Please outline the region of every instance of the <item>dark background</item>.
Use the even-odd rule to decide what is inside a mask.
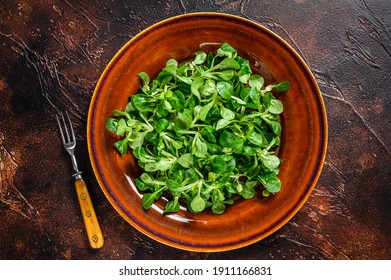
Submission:
[[[196,1],[184,0],[142,1],[18,0],[0,0],[0,259],[391,259],[391,202],[390,169],[391,135],[390,131],[391,111],[390,77],[391,69],[391,2],[384,0],[311,1],[307,0],[285,1],[224,0]],[[201,11],[223,12],[237,15],[257,22],[278,34],[300,53],[312,70],[321,88],[327,111],[329,126],[329,145],[324,168],[317,185],[308,201],[292,220],[272,236],[245,248],[219,253],[198,253],[182,251],[160,244],[138,232],[117,214],[98,186],[89,163],[86,139],[86,124],[89,105],[95,85],[105,67],[117,51],[138,32],[163,19],[180,14]],[[77,155],[91,193],[106,242],[100,251],[89,250],[71,175],[71,166],[68,156],[62,148],[52,106],[69,111],[78,136]]]

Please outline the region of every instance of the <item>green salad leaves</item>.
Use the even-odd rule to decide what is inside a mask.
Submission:
[[[164,212],[178,212],[182,203],[186,204],[189,211],[197,213],[209,208],[216,214],[222,214],[228,205],[233,204],[236,197],[247,199],[254,197],[258,187],[265,197],[280,191],[281,183],[278,177],[280,160],[273,150],[280,144],[281,125],[278,117],[283,111],[283,103],[274,96],[272,92],[284,92],[291,86],[288,81],[266,85],[263,77],[252,72],[249,61],[237,55],[237,51],[227,43],[223,43],[215,53],[196,52],[192,61],[179,65],[175,59],[169,59],[164,67],[155,79],[151,80],[146,72],[138,73],[142,83],[139,93],[130,96],[130,101],[123,111],[115,110],[112,117],[107,119],[105,128],[119,136],[119,140],[114,144],[120,153],[124,154],[131,150],[143,172],[135,182],[139,190],[143,192],[142,206],[148,210],[164,193],[168,199]]]

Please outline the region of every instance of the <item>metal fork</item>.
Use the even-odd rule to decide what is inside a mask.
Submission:
[[[99,249],[103,246],[104,242],[103,236],[100,227],[92,202],[85,182],[82,176],[82,172],[78,168],[75,155],[76,140],[73,128],[73,126],[67,111],[66,112],[66,119],[62,112],[56,115],[56,117],[60,131],[62,142],[65,149],[69,154],[71,156],[72,164],[75,173],[72,175],[75,180],[75,185],[79,203],[81,209],[84,222],[90,246],[95,249]]]

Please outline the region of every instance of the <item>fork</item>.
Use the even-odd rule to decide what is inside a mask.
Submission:
[[[71,176],[75,179],[75,186],[81,211],[89,242],[90,246],[95,249],[99,249],[103,246],[104,242],[103,236],[100,227],[86,184],[82,176],[82,172],[78,168],[75,155],[76,140],[73,128],[73,126],[67,111],[66,112],[66,119],[61,111],[56,117],[60,131],[62,143],[65,149],[71,157],[72,165],[75,173]]]

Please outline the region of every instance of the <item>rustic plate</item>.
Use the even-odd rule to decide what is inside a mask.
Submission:
[[[196,13],[174,17],[155,24],[132,38],[113,58],[98,81],[90,106],[87,129],[89,154],[96,177],[102,190],[118,213],[139,231],[160,242],[181,249],[206,252],[230,250],[251,244],[264,238],[277,230],[290,220],[306,201],[316,184],[324,162],[327,144],[327,120],[323,101],[317,84],[311,72],[301,57],[284,41],[274,33],[254,22],[235,16],[216,13]],[[284,105],[284,112],[282,116],[282,143],[278,154],[283,160],[279,176],[282,183],[282,191],[266,200],[258,196],[250,200],[242,200],[229,207],[223,215],[215,215],[208,211],[196,214],[183,210],[175,214],[163,215],[164,197],[149,210],[144,210],[141,205],[141,195],[134,185],[134,180],[139,176],[140,171],[131,155],[119,156],[113,145],[117,139],[105,129],[105,122],[114,109],[124,109],[130,94],[136,93],[140,86],[137,76],[139,72],[145,71],[152,77],[159,72],[169,58],[173,58],[183,61],[193,57],[194,53],[201,49],[207,52],[219,46],[223,42],[227,42],[239,51],[240,55],[249,59],[255,72],[260,72],[268,81],[291,81],[291,87],[287,93],[277,95]]]

